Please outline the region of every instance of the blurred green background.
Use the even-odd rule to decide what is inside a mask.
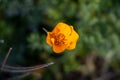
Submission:
[[[7,64],[14,66],[32,66],[45,63],[51,62],[55,62],[55,64],[46,68],[34,71],[35,74],[32,74],[24,77],[20,80],[120,80],[120,0],[0,0],[0,40],[4,40],[4,44],[0,44],[0,61],[2,61],[9,48],[12,47],[13,49],[8,59]],[[50,46],[46,44],[46,34],[42,28],[46,28],[48,31],[52,31],[52,30],[58,22],[64,22],[68,24],[73,26],[80,36],[80,38],[75,49],[71,51],[66,50],[66,51],[60,54],[55,54]],[[5,80],[10,77],[15,77],[20,75],[17,73],[8,73],[6,72],[0,76],[2,76],[1,80]]]

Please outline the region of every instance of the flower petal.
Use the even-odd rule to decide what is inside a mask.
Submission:
[[[67,49],[70,50],[74,49],[76,45],[77,41],[79,37],[79,36],[75,31],[71,25],[72,31],[72,32],[70,36],[69,37],[68,42],[70,43]]]
[[[50,33],[52,32],[47,32],[47,36],[46,41],[48,45],[52,46],[51,38],[50,37]]]
[[[57,33],[61,33],[65,35],[66,36],[67,36],[71,33],[71,29],[70,26],[64,23],[60,22],[61,23],[58,23],[52,32]]]
[[[53,51],[56,53],[60,53],[64,51],[67,47],[67,45],[63,45],[59,46],[53,45]]]

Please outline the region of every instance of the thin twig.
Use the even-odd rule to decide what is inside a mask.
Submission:
[[[39,69],[47,67],[55,63],[53,62],[52,62],[45,64],[31,67],[20,67],[16,68],[18,67],[5,66],[4,67],[2,70],[2,71],[16,73],[17,72],[18,73],[22,73],[29,72]]]
[[[29,67],[16,67],[5,65],[4,68],[12,69],[17,70],[23,69],[21,70],[27,69],[31,69],[40,67],[44,65],[44,66],[48,66],[53,64],[55,63],[51,62],[49,63],[40,65]]]
[[[9,48],[9,50],[4,59],[1,65],[1,71],[3,69],[4,65],[5,65],[8,58],[12,50],[12,48]]]
[[[47,33],[49,31],[43,27],[42,29]]]

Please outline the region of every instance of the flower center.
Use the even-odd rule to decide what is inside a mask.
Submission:
[[[57,34],[53,33],[50,35],[52,44],[55,44],[56,46],[60,46],[65,43],[65,35],[61,33]]]

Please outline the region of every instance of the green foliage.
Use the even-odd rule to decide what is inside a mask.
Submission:
[[[0,39],[2,39],[6,41],[4,46],[2,48],[3,50],[7,50],[6,47],[8,47],[13,46],[13,50],[15,48],[14,54],[17,53],[23,57],[19,57],[17,64],[26,65],[30,65],[52,61],[55,61],[61,58],[61,54],[65,57],[60,61],[59,61],[53,66],[52,66],[43,72],[43,80],[54,80],[52,79],[58,80],[62,79],[63,75],[65,75],[72,71],[81,71],[81,68],[82,64],[80,64],[80,60],[85,57],[85,56],[93,52],[97,53],[94,55],[100,56],[98,57],[104,58],[109,52],[110,51],[114,52],[114,55],[109,66],[113,66],[116,71],[119,70],[120,65],[119,60],[120,62],[120,5],[120,1],[118,0],[51,0],[53,1],[47,0],[3,0],[1,1],[0,2]],[[80,36],[80,38],[78,42],[75,50],[71,51],[66,50],[65,52],[60,54],[55,54],[52,52],[52,48],[46,44],[46,33],[42,30],[43,27],[50,31],[53,29],[58,22],[64,22],[73,26]],[[32,60],[32,63],[28,62]],[[12,55],[11,58],[13,58]],[[62,69],[63,71],[60,70]],[[49,75],[54,75],[52,76]]]

